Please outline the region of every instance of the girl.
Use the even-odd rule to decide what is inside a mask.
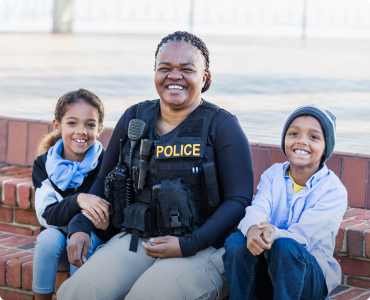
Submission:
[[[86,201],[86,194],[98,175],[105,150],[96,139],[103,130],[104,108],[100,99],[92,93],[83,89],[64,94],[58,101],[55,110],[55,118],[52,123],[54,131],[46,136],[41,142],[38,151],[38,158],[34,161],[32,177],[35,190],[35,203],[37,216],[42,227],[36,243],[33,268],[33,290],[36,296],[36,300],[52,298],[57,270],[67,271],[69,267],[66,248],[68,232],[68,224],[73,217],[82,210],[94,219],[98,229],[107,229],[109,213],[109,203],[99,197]],[[91,236],[91,245],[88,256],[92,255],[97,247],[103,243],[92,231]],[[70,271],[71,277],[78,268],[71,265]]]

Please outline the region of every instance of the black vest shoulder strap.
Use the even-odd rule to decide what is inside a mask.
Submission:
[[[171,139],[173,142],[176,138],[173,136],[180,137],[189,137],[194,136],[195,133],[190,131],[193,126],[194,128],[192,129],[197,131],[197,135],[204,141],[206,141],[208,135],[209,129],[213,119],[216,114],[220,109],[218,106],[211,103],[207,101],[203,100],[203,103],[184,120],[178,127],[173,130],[172,134],[166,135],[166,139]],[[139,103],[137,107],[135,118],[145,121],[149,127],[149,132],[155,132],[154,128],[156,119],[160,104],[160,100],[158,99],[156,100],[149,100]]]

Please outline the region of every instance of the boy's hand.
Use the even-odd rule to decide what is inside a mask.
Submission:
[[[273,243],[275,239],[275,230],[273,226],[269,223],[267,222],[263,222],[257,226],[260,229],[262,229],[262,234],[263,232],[262,239],[266,242],[264,243],[272,244],[274,244]]]
[[[105,222],[98,222],[92,217],[88,211],[83,209],[82,211],[81,209],[82,214],[87,218],[94,224],[95,228],[99,229],[103,231],[106,231],[108,229],[109,225],[109,220],[108,220]]]
[[[109,219],[109,207],[110,203],[107,201],[95,195],[90,194],[80,193],[77,197],[77,202],[81,209],[89,212],[90,216],[92,216],[96,222],[102,222],[100,221],[107,222],[105,221]]]
[[[263,229],[266,229],[264,228],[260,229],[257,225],[253,225],[248,231],[247,234],[248,238],[247,239],[247,247],[250,252],[255,256],[259,255],[265,250],[269,250],[271,247],[271,243],[266,243],[264,239],[263,238]]]

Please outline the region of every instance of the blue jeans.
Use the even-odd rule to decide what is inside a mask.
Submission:
[[[55,287],[54,286],[57,271],[66,271],[70,270],[70,277],[74,274],[78,268],[69,264],[66,248],[68,242],[67,238],[58,230],[53,228],[49,228],[44,230],[38,235],[34,252],[33,267],[33,282],[32,287],[33,291],[41,294],[45,294],[53,292]],[[94,232],[91,232],[91,246],[88,253],[88,258],[92,255],[97,247],[103,243],[95,234]]]
[[[240,231],[229,236],[225,244],[225,252],[223,256],[226,280],[229,292],[229,296],[230,300],[255,299],[255,295],[262,300],[272,299],[277,300],[290,300],[294,299],[299,300],[318,300],[325,299],[328,293],[324,276],[322,271],[315,258],[302,246],[292,239],[288,238],[282,238],[275,240],[270,250],[266,250],[261,254],[257,256],[252,255],[246,246],[247,240]]]

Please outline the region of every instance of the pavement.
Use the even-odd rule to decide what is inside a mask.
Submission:
[[[336,151],[370,154],[370,40],[310,39],[304,40],[292,38],[201,36],[209,48],[211,61],[210,66],[213,81],[210,90],[203,94],[203,98],[216,104],[236,115],[249,140],[253,142],[273,144],[280,144],[280,135],[287,116],[297,107],[304,104],[315,104],[331,111],[337,118],[337,140]],[[128,106],[143,100],[158,98],[153,81],[154,52],[162,36],[157,35],[103,34],[0,34],[0,116],[45,120],[52,120],[54,107],[58,98],[66,92],[83,87],[95,93],[103,100],[106,110],[105,127],[113,127]]]

